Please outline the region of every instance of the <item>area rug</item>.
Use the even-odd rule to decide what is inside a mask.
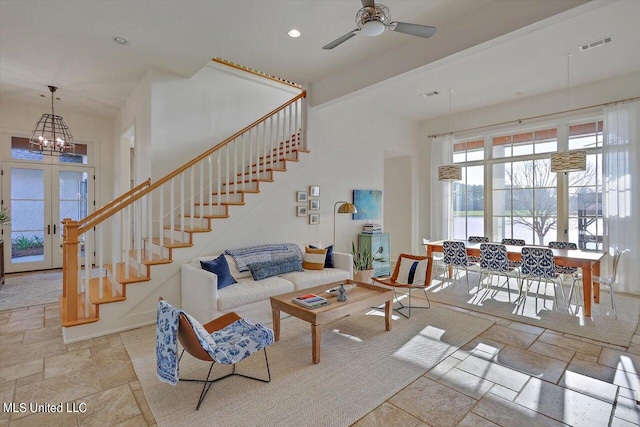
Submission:
[[[282,319],[280,341],[267,348],[272,378],[271,383],[261,383],[239,377],[231,377],[214,384],[199,410],[195,410],[202,384],[179,382],[175,387],[159,381],[155,372],[155,328],[150,326],[123,333],[122,338],[154,416],[160,426],[192,426],[202,425],[233,426],[350,426],[462,346],[491,326],[492,321],[439,307],[426,310],[414,310],[411,319],[394,319],[392,331],[385,331],[383,312],[375,310],[333,321],[322,328],[321,362],[315,365],[311,361],[311,341],[309,324],[293,317]],[[185,378],[205,378],[209,364],[185,355],[180,365],[180,377]],[[238,364],[238,371],[257,376],[265,375],[264,356],[257,354]],[[223,366],[215,366],[216,377],[227,371]]]
[[[537,281],[531,285],[531,291],[521,306],[516,306],[515,300],[518,296],[518,288],[514,278],[511,282],[511,302],[508,301],[508,293],[502,277],[500,281],[494,280],[489,289],[484,288],[479,291],[477,286],[478,278],[477,273],[470,273],[469,278],[471,289],[468,294],[465,276],[455,282],[443,281],[439,278],[432,281],[429,291],[429,298],[435,301],[508,319],[532,325],[616,345],[628,347],[637,327],[640,313],[640,297],[616,293],[617,319],[611,309],[610,294],[606,291],[601,291],[599,304],[592,303],[592,318],[585,317],[582,306],[575,306],[575,295],[570,306],[564,302],[559,287],[557,297],[558,303],[557,312],[554,308],[553,290],[550,284],[545,291],[541,285],[540,294],[536,297]],[[567,299],[569,286],[564,286]]]
[[[36,305],[54,303],[58,302],[58,298],[62,293],[62,271],[17,274],[8,275],[5,279],[5,284],[0,285],[0,311]]]

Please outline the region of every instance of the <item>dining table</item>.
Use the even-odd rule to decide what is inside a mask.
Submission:
[[[600,276],[600,261],[607,254],[604,251],[559,249],[551,248],[553,252],[556,265],[560,266],[577,267],[581,269],[582,273],[583,299],[584,315],[591,318],[591,304],[592,298],[595,303],[599,303],[600,295],[600,284],[592,281],[592,276]],[[432,279],[433,255],[436,252],[443,252],[443,244],[446,240],[438,240],[436,241],[427,241],[423,242],[429,260],[427,268],[427,284],[430,284]],[[506,245],[509,259],[515,261],[521,261],[521,251],[524,246]],[[479,257],[481,243],[464,241],[468,255]],[[449,275],[452,276],[451,268],[449,268]]]

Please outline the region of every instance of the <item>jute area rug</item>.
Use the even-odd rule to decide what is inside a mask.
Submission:
[[[155,371],[155,326],[150,326],[123,333],[122,338],[155,418],[160,426],[334,426],[350,426],[469,341],[492,325],[492,321],[439,307],[426,310],[413,310],[411,319],[394,319],[392,331],[385,331],[383,312],[375,310],[343,318],[322,327],[321,362],[315,366],[311,361],[310,324],[291,317],[282,320],[280,341],[267,348],[272,378],[271,383],[262,383],[239,377],[230,377],[214,384],[199,410],[195,409],[202,385],[197,383],[180,382],[174,387],[158,380]],[[180,377],[185,378],[205,378],[209,365],[185,354],[180,365]],[[259,376],[266,374],[263,355],[258,353],[238,364],[238,372]],[[215,365],[213,373],[217,376],[228,371],[228,367]]]
[[[591,305],[592,317],[585,317],[582,305],[576,305],[575,295],[572,299],[572,305],[564,302],[559,286],[557,290],[558,311],[554,309],[553,290],[550,285],[544,290],[544,283],[540,288],[540,293],[536,296],[537,281],[532,283],[529,296],[517,307],[514,300],[518,297],[518,287],[515,279],[510,280],[511,302],[509,302],[507,288],[503,277],[498,281],[495,277],[489,288],[478,289],[478,274],[473,272],[469,274],[470,292],[467,291],[466,279],[464,275],[455,282],[443,281],[441,277],[434,279],[429,289],[429,296],[431,300],[528,324],[603,342],[628,347],[638,324],[640,312],[640,297],[616,293],[617,319],[614,315],[611,305],[610,295],[607,291],[601,290],[600,303]],[[568,299],[569,285],[565,285],[565,294]]]
[[[62,271],[28,273],[17,275],[12,274],[5,277],[5,285],[0,285],[0,311],[36,305],[54,303],[58,302],[58,298],[62,293]]]

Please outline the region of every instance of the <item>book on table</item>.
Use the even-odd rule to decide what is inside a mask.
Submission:
[[[293,298],[293,302],[302,306],[306,308],[312,309],[327,305],[329,305],[330,301],[323,297],[315,294],[307,294]]]

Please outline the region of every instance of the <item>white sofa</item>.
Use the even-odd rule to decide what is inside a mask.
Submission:
[[[305,270],[301,272],[292,272],[257,281],[253,280],[250,272],[239,272],[236,264],[231,256],[225,255],[232,275],[237,283],[219,290],[217,286],[217,275],[202,269],[199,261],[208,261],[216,258],[220,255],[193,258],[191,262],[181,265],[181,276],[182,308],[201,322],[205,323],[227,312],[235,312],[239,315],[256,321],[271,322],[271,311],[269,297],[334,282],[353,278],[353,258],[351,254],[333,252],[334,268],[325,268],[321,270]]]

